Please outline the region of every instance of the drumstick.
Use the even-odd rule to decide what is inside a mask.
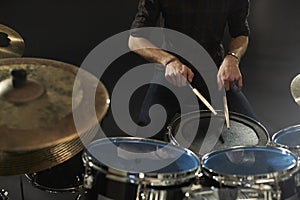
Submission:
[[[230,128],[229,113],[228,109],[227,100],[226,93],[223,97],[224,109],[225,119],[227,128],[229,129]]]
[[[194,93],[209,109],[214,115],[217,115],[217,113],[207,100],[201,95],[199,91],[195,88],[188,82],[187,83]]]

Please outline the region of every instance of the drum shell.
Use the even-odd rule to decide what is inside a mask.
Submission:
[[[133,173],[111,168],[95,160],[86,152],[85,152],[82,157],[85,166],[84,185],[84,190],[83,199],[91,200],[106,199],[128,200],[129,199],[142,199],[153,200],[157,199],[166,200],[182,200],[184,196],[184,192],[183,188],[188,187],[197,180],[197,175],[200,170],[200,160],[198,169],[194,169],[187,173],[170,174],[166,173],[162,174],[148,173]]]
[[[231,127],[230,129],[225,128],[224,111],[217,111],[218,114],[215,117],[210,111],[202,110],[200,111],[194,111],[183,115],[178,117],[169,124],[168,129],[167,136],[167,140],[172,143],[189,149],[201,157],[205,154],[212,151],[226,149],[235,146],[253,146],[255,145],[262,146],[266,145],[270,143],[270,139],[269,134],[265,127],[262,124],[255,120],[239,113],[229,112]],[[218,120],[219,126],[215,132],[219,131],[222,134],[218,142],[210,151],[200,152],[200,148],[201,146],[207,130],[211,119]],[[185,126],[191,126],[194,125],[199,126],[196,134],[192,141],[192,143],[187,145],[177,140],[177,134],[180,134],[180,137],[187,138],[190,133],[188,128],[185,132]],[[224,137],[224,133],[226,133],[229,132],[236,141],[232,142]],[[243,129],[251,132],[255,138],[247,139],[245,142],[246,133]],[[243,134],[240,139],[241,140],[236,139],[239,134]],[[225,142],[224,144],[219,141],[224,138]],[[180,125],[181,122],[184,125]],[[243,128],[240,130],[238,129]]]
[[[81,157],[83,152],[80,152],[70,159],[60,164],[48,169],[30,174],[25,174],[30,183],[35,187],[44,191],[53,193],[66,192],[77,192],[82,188],[83,182],[84,166]]]
[[[100,199],[111,200],[111,199],[115,200],[119,200],[138,199],[142,199],[153,200],[157,199],[168,200],[182,200],[184,196],[183,187],[189,187],[194,180],[190,180],[190,182],[183,183],[179,185],[173,186],[163,186],[163,187],[129,183],[130,182],[124,182],[115,177],[112,177],[103,172],[93,169],[88,169],[93,177],[93,183],[90,189],[85,188],[84,194],[82,195],[84,200],[96,200]]]
[[[208,154],[203,157],[202,162],[202,171],[203,175],[201,178],[201,183],[204,184],[206,183],[206,187],[211,186],[218,188],[230,187],[231,188],[246,188],[255,190],[264,195],[263,199],[270,200],[268,199],[277,200],[296,200],[300,198],[300,169],[298,164],[296,162],[295,166],[283,171],[276,171],[271,173],[259,174],[246,175],[228,174],[223,174],[214,172],[214,170],[209,169],[203,166],[203,159],[206,159],[210,155]],[[262,148],[279,149],[292,156],[296,156],[288,150],[276,147],[256,147],[235,147],[231,148],[232,150],[242,148]],[[210,153],[213,154],[218,151]]]

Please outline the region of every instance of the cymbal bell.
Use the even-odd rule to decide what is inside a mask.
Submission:
[[[87,130],[97,126],[90,118],[88,111],[84,112],[85,117],[82,122],[86,125],[86,130],[78,130],[74,121],[73,113],[75,109],[84,110],[86,106],[88,93],[89,88],[95,88],[95,106],[92,106],[95,110],[97,117],[97,122],[100,122],[106,113],[109,105],[109,98],[108,93],[104,85],[97,79],[97,85],[88,85],[88,81],[75,83],[78,67],[63,62],[46,59],[36,58],[7,58],[5,59],[0,59],[0,131],[1,135],[0,146],[0,175],[11,175],[29,173],[40,171],[61,163],[69,159],[81,151],[84,147],[84,143],[92,140],[95,135]],[[27,79],[21,87],[13,87],[11,74],[13,70],[27,71]],[[94,76],[86,72],[87,79],[95,80]]]
[[[21,37],[19,33],[9,27],[2,24],[0,24],[0,57],[1,59],[4,58],[21,57],[23,55],[25,47],[23,38]]]
[[[295,101],[299,106],[300,104],[300,74],[298,74],[298,75],[294,77],[290,85],[290,87],[291,93]]]

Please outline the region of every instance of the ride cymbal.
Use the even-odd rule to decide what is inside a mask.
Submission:
[[[81,151],[84,147],[84,143],[92,140],[95,135],[89,130],[98,125],[98,123],[105,115],[109,105],[109,100],[108,93],[103,84],[88,72],[84,73],[85,78],[77,80],[77,73],[79,68],[70,64],[52,60],[36,58],[7,58],[0,60],[0,131],[1,135],[0,146],[0,175],[10,175],[37,172],[61,163],[69,159]],[[79,122],[85,126],[79,130],[76,126],[73,113],[76,111],[83,114]],[[88,106],[90,98],[95,99],[95,105]],[[92,114],[94,111],[96,115],[96,119],[92,120]],[[91,91],[95,91],[91,97]]]
[[[24,42],[24,41],[20,35],[19,33],[18,33],[14,30],[2,24],[0,24],[0,58],[5,58],[20,57],[23,55],[25,47]]]

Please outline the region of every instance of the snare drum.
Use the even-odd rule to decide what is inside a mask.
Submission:
[[[226,149],[235,146],[252,146],[256,145],[263,146],[269,143],[269,135],[267,131],[263,125],[256,121],[244,115],[231,112],[229,113],[230,119],[230,129],[227,129],[224,118],[224,113],[220,110],[216,116],[212,115],[210,111],[195,111],[183,115],[177,118],[169,125],[168,130],[168,140],[175,144],[191,150],[198,155],[203,155],[212,151]],[[221,134],[215,145],[211,147],[211,151],[200,152],[201,147],[204,139],[210,126],[213,127],[213,133],[219,133]],[[185,140],[192,141],[190,145],[188,146],[185,145],[180,141],[176,138],[184,138]],[[194,127],[198,127],[196,131]],[[214,124],[211,126],[210,124]]]
[[[294,125],[296,126],[291,126],[281,130],[276,133],[272,136],[272,144],[276,146],[281,147],[288,149],[298,156],[299,159],[300,157],[300,125]]]
[[[106,200],[120,200],[137,199],[154,200],[158,199],[163,200],[182,200],[184,196],[183,187],[188,187],[195,181],[200,170],[200,162],[198,157],[191,151],[165,142],[147,139],[124,137],[118,138],[110,138],[96,140],[89,145],[83,156],[83,161],[85,166],[84,185],[84,199],[93,200],[105,199]]]
[[[225,186],[247,188],[254,189],[265,193],[264,200],[274,199],[291,200],[299,199],[299,169],[297,163],[297,157],[291,152],[289,150],[277,147],[234,147],[227,149],[213,152],[203,156],[201,163],[203,174],[207,179],[213,180],[217,183],[215,187],[221,187]]]
[[[40,189],[45,191],[54,193],[63,192],[72,192],[79,191],[80,187],[82,189],[84,168],[83,163],[81,158],[82,152],[76,155],[70,159],[58,165],[53,167],[36,173],[26,174],[27,179],[30,181],[33,186]]]

